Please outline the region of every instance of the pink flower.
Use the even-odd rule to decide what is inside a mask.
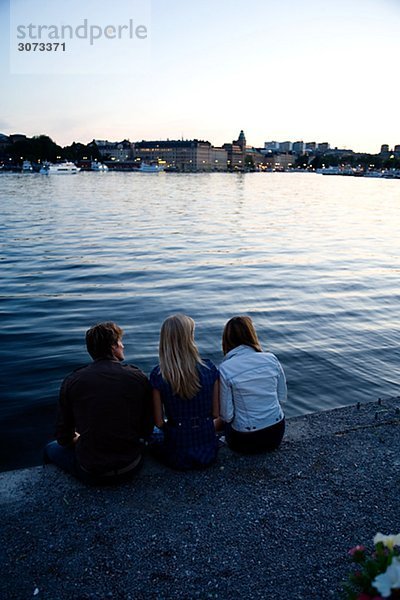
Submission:
[[[366,549],[365,546],[361,545],[358,545],[349,550],[348,554],[351,556],[353,556],[358,553],[364,553]]]

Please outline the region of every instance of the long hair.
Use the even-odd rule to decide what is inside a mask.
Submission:
[[[246,345],[251,347],[258,352],[263,352],[253,323],[250,317],[246,316],[237,316],[230,319],[225,325],[222,338],[222,347],[224,355],[228,353],[231,350],[241,345]]]
[[[197,347],[194,341],[194,334],[195,322],[189,317],[182,314],[177,314],[168,317],[164,322],[160,331],[159,354],[161,375],[171,386],[174,393],[185,399],[189,399],[195,396],[200,388],[199,376],[197,370],[197,364],[203,364],[199,355]]]

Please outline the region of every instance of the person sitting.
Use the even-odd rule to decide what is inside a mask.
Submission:
[[[220,366],[220,416],[226,424],[226,442],[231,449],[244,453],[257,453],[276,449],[281,443],[285,429],[285,420],[281,405],[286,400],[287,392],[285,375],[281,365],[274,354],[263,352],[251,318],[247,316],[236,316],[227,322],[223,331],[222,344],[224,358]]]
[[[94,362],[76,370],[65,378],[60,389],[59,406],[56,430],[57,441],[50,442],[45,448],[44,457],[45,462],[51,462],[85,482],[93,485],[112,484],[129,479],[136,473],[142,463],[142,440],[151,434],[153,426],[150,383],[144,373],[135,366],[121,363],[124,359],[124,347],[122,343],[123,330],[113,322],[96,324],[86,332],[86,346]]]
[[[153,390],[154,421],[157,427],[162,430],[163,436],[151,445],[151,450],[158,459],[172,468],[184,470],[202,468],[211,464],[217,457],[218,443],[213,421],[219,414],[219,401],[218,370],[210,360],[200,358],[194,339],[195,322],[189,317],[180,313],[167,318],[161,328],[159,346],[159,364],[151,371],[150,380]]]

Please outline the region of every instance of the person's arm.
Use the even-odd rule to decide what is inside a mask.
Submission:
[[[214,419],[218,418],[220,414],[219,387],[219,379],[217,379],[214,384],[213,391],[213,402],[212,415]]]
[[[278,399],[280,403],[284,403],[287,399],[287,389],[286,378],[282,367],[278,360],[278,372],[277,393]]]
[[[59,444],[63,446],[67,446],[76,442],[80,435],[75,430],[75,425],[72,404],[68,398],[68,377],[63,382],[60,389],[58,413],[56,427],[56,438]]]
[[[150,436],[153,430],[154,424],[153,408],[152,397],[152,390],[151,386],[149,382],[146,377],[145,388],[144,400],[142,416],[142,425],[141,430],[143,438],[146,439]]]
[[[234,405],[233,400],[232,389],[230,385],[226,380],[223,374],[220,371],[220,415],[223,420],[228,423],[232,421],[234,417]]]
[[[159,428],[161,428],[164,426],[163,409],[160,393],[158,389],[153,388],[152,394],[153,396],[153,412],[155,425]]]

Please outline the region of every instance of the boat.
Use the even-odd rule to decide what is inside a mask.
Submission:
[[[387,179],[400,179],[400,169],[391,169],[384,172],[383,177]]]
[[[77,174],[80,170],[74,163],[70,162],[65,162],[63,163],[52,164],[48,163],[44,164],[40,171],[41,174],[51,175],[56,174]]]
[[[92,161],[91,164],[91,171],[98,172],[105,172],[109,171],[109,170],[108,166],[102,163],[100,163],[96,161]]]
[[[29,173],[33,172],[33,169],[32,164],[30,161],[24,160],[22,166],[22,172],[25,173]]]
[[[365,178],[366,177],[373,178],[382,178],[383,176],[383,175],[382,171],[373,170],[369,170],[364,173]]]
[[[342,170],[337,166],[329,166],[329,167],[318,169],[317,168],[316,173],[324,175],[340,175],[342,174]]]
[[[164,167],[157,164],[150,164],[143,162],[142,162],[138,170],[139,172],[152,173],[156,173],[164,171]]]

